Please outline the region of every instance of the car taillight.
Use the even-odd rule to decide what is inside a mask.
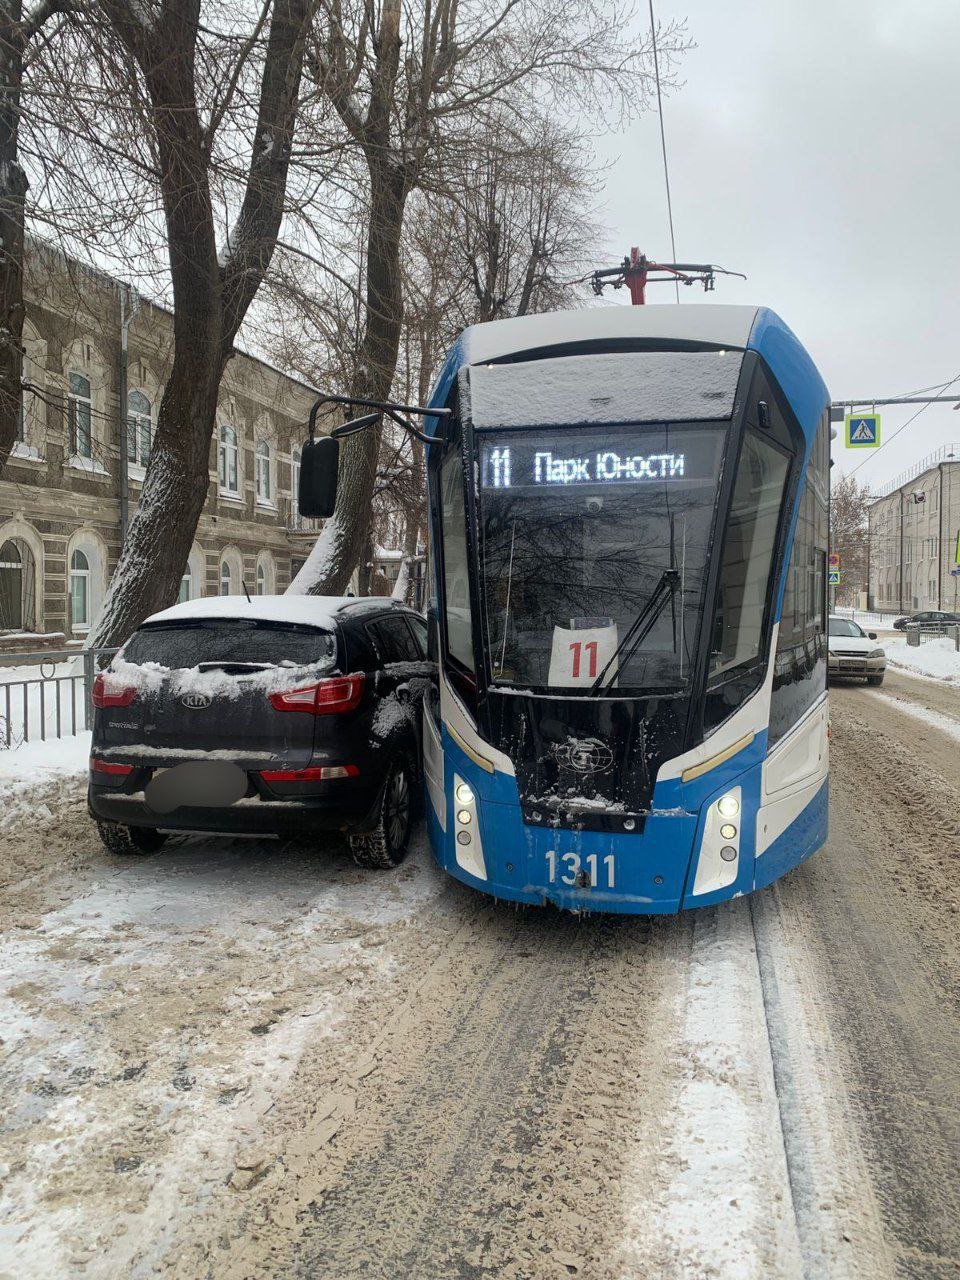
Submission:
[[[329,780],[359,776],[359,766],[351,765],[309,767],[301,769],[287,770],[261,771],[261,777],[268,782],[301,782]]]
[[[318,715],[339,713],[353,710],[358,706],[363,693],[365,678],[363,673],[355,673],[342,677],[334,677],[322,680],[316,683],[287,691],[276,692],[269,695],[270,702],[277,711],[298,711]]]
[[[133,772],[135,766],[128,764],[116,763],[103,760],[95,757],[90,757],[90,767],[92,771],[111,775],[122,776],[126,776]]]
[[[136,686],[126,684],[120,677],[110,672],[101,672],[95,678],[92,691],[92,701],[95,708],[102,708],[116,706],[124,707],[130,705],[136,696],[137,690]]]

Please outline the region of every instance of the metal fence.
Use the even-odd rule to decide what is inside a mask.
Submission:
[[[74,736],[90,727],[93,683],[97,674],[119,650],[113,647],[84,650],[45,650],[37,652],[0,652],[0,749],[11,749],[25,742]],[[19,667],[39,667],[39,674],[15,678]],[[60,670],[65,664],[71,664],[72,671]]]

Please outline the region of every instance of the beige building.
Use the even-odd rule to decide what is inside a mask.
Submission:
[[[944,445],[879,492],[868,508],[868,608],[888,612],[908,612],[914,610],[955,610],[960,606],[959,577],[950,573],[956,566],[957,539],[960,534],[960,444]]]
[[[42,245],[32,244],[27,262],[24,384],[20,438],[0,481],[0,642],[19,633],[59,633],[69,640],[82,638],[95,618],[122,543],[124,507],[130,517],[138,501],[171,352],[172,318],[169,311],[135,297],[110,277],[81,267]],[[209,460],[209,491],[181,589],[181,599],[219,593],[284,591],[317,534],[317,522],[299,521],[295,503],[300,447],[316,390],[249,356],[238,353],[226,366]],[[123,318],[129,317],[127,351],[127,441],[123,448],[120,398]]]

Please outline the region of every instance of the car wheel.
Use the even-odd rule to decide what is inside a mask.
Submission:
[[[110,852],[118,856],[136,856],[154,853],[160,849],[167,839],[167,835],[153,828],[132,827],[110,822],[97,822],[98,833],[103,844]]]
[[[387,869],[399,865],[406,855],[412,823],[412,773],[406,758],[397,758],[391,766],[381,794],[377,824],[373,831],[348,836],[354,861],[360,866],[373,869]]]
[[[871,686],[880,686],[883,682],[884,675],[882,673],[877,675],[870,675],[866,677],[867,684]]]

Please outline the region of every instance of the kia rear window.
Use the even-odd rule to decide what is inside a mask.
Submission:
[[[201,664],[283,664],[335,666],[337,652],[335,635],[314,627],[256,620],[215,618],[157,624],[143,627],[131,637],[123,651],[122,659],[133,664],[154,663],[173,669],[193,668]]]

